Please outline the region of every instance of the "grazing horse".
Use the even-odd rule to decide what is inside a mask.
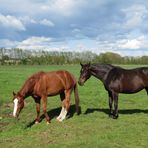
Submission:
[[[92,75],[95,77],[99,79],[103,82],[105,88],[108,92],[109,100],[109,107],[110,109],[109,116],[115,119],[118,118],[118,94],[120,93],[124,93],[129,94],[138,92],[143,89],[145,89],[148,95],[148,67],[144,67],[132,69],[123,69],[123,68],[107,64],[84,64],[84,65],[80,63],[81,67],[80,76],[78,83],[82,86],[88,78],[89,79]],[[114,101],[114,112],[112,109],[112,105]]]
[[[77,82],[73,75],[66,71],[60,70],[62,71],[44,72],[39,72],[35,74],[34,74],[27,80],[26,81],[20,90],[17,94],[13,93],[14,97],[13,98],[14,105],[13,116],[17,118],[20,112],[24,106],[24,99],[29,96],[31,96],[33,97],[36,104],[37,117],[36,118],[35,123],[39,123],[40,119],[40,103],[42,99],[43,106],[43,110],[47,123],[51,122],[50,121],[50,119],[48,115],[46,110],[47,104],[47,97],[50,96],[54,96],[60,94],[60,96],[62,103],[62,108],[60,114],[57,118],[58,121],[62,121],[65,118],[70,106],[70,96],[73,90],[74,90],[75,99],[76,107],[76,111],[78,114],[79,110],[79,97],[78,93]]]

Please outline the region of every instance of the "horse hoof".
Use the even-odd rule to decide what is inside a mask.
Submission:
[[[62,117],[58,117],[56,118],[58,122],[62,122],[63,121]]]
[[[35,121],[35,124],[39,124],[39,121]]]
[[[109,117],[112,118],[113,118],[113,114],[109,114]]]
[[[62,122],[62,120],[61,119],[57,119],[58,122]]]
[[[57,119],[58,122],[61,122],[65,119],[60,118]]]
[[[118,117],[118,115],[113,115],[113,119],[117,119]]]
[[[51,123],[48,121],[45,123],[48,125]]]

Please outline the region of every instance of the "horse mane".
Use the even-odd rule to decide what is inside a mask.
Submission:
[[[95,63],[90,65],[93,67],[100,68],[102,67],[106,69],[110,69],[110,70],[117,67],[118,66],[116,66],[109,64],[101,64]]]

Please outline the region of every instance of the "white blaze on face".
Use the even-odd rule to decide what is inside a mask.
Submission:
[[[13,102],[14,102],[14,105],[13,116],[16,117],[16,115],[18,104],[18,99],[16,97]]]

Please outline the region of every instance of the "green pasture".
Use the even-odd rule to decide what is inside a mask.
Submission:
[[[47,66],[0,66],[0,148],[5,148],[9,147],[14,148],[51,148],[56,147],[63,148],[79,148],[83,147],[87,148],[148,148],[148,97],[145,90],[138,93],[129,95],[125,94],[121,94],[119,97],[119,118],[115,120],[108,117],[108,97],[103,85],[98,79],[92,77],[87,81],[83,87],[79,87],[80,104],[82,113],[78,116],[74,113],[74,95],[72,94],[71,98],[71,102],[70,117],[60,123],[56,121],[56,117],[59,113],[61,108],[61,104],[59,96],[51,97],[48,98],[48,112],[52,119],[50,124],[46,125],[45,119],[43,117],[40,124],[35,125],[33,122],[36,116],[35,104],[32,98],[30,97],[25,100],[25,106],[20,115],[18,121],[10,116],[13,110],[12,95],[12,91],[18,91],[28,77],[35,72],[43,70],[48,71],[63,69],[67,70],[74,74],[78,80],[80,69],[80,65],[64,65],[54,66],[49,65]],[[136,67],[136,66],[123,66],[129,68]]]

